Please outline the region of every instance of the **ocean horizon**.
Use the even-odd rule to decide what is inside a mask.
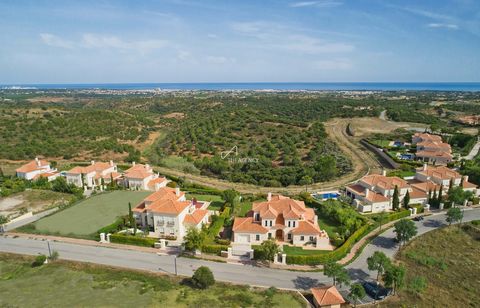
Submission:
[[[480,91],[480,82],[271,82],[209,83],[204,83],[92,83],[78,84],[80,83],[62,84],[6,84],[0,85],[0,89],[22,89],[55,90],[86,90],[90,89],[113,90],[152,90],[156,89],[165,90],[206,90],[217,91],[240,90],[263,90],[286,91],[394,91]]]

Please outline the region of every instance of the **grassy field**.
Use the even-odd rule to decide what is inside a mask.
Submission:
[[[179,156],[174,155],[170,155],[162,159],[161,163],[166,167],[171,168],[182,171],[188,170],[188,173],[192,173],[199,174],[200,172],[194,165],[193,163],[188,161],[184,158]]]
[[[399,255],[399,261],[407,267],[407,281],[406,288],[400,292],[398,296],[391,298],[380,306],[384,307],[391,307],[395,306],[410,307],[477,307],[480,302],[480,293],[478,289],[480,281],[480,230],[476,234],[477,240],[470,234],[456,226],[452,226],[427,233],[416,239],[402,249]],[[411,281],[416,276],[426,277],[427,287],[425,291],[419,294],[409,290]]]
[[[44,218],[34,223],[36,230],[43,232],[52,234],[67,235],[71,234],[79,236],[86,236],[94,233],[101,228],[110,224],[119,216],[128,214],[128,202],[131,202],[133,207],[144,198],[152,192],[116,191],[114,192],[101,194],[87,199],[67,209],[50,216]]]
[[[32,268],[31,264],[34,258],[0,254],[0,307],[146,307],[306,307],[303,301],[295,294],[275,290],[271,292],[261,289],[251,289],[246,286],[241,286],[218,283],[206,290],[197,290],[180,283],[180,279],[171,277],[132,271],[108,268],[79,263],[59,261],[38,267]]]

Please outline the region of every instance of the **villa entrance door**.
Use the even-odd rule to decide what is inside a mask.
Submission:
[[[282,241],[284,240],[283,231],[284,230],[279,229],[281,230],[276,230],[276,239]]]

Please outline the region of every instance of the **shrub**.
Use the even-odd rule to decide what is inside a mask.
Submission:
[[[192,277],[192,282],[194,286],[198,288],[205,289],[211,286],[215,283],[215,280],[213,274],[209,268],[205,266],[200,266],[194,273]]]
[[[49,258],[52,261],[58,260],[59,256],[59,252],[55,250],[53,250]]]
[[[223,239],[217,238],[219,239],[215,239],[215,242],[220,245],[222,245],[229,246],[231,243],[231,241],[227,239]]]
[[[409,289],[412,293],[419,294],[423,292],[426,289],[427,285],[427,281],[425,277],[421,276],[415,276],[411,281],[409,285]]]
[[[46,256],[42,254],[37,256],[32,264],[32,267],[37,267],[42,266],[45,262],[47,258]]]
[[[106,234],[111,233],[115,233],[123,228],[125,224],[126,219],[125,217],[127,216],[121,216],[123,217],[118,217],[113,223],[98,230],[97,233],[97,238],[101,232]]]
[[[117,234],[111,234],[110,239],[112,243],[126,244],[139,246],[150,247],[154,247],[155,244],[157,239],[145,237],[141,237],[129,235]]]
[[[200,248],[203,253],[207,253],[220,255],[221,253],[221,251],[226,251],[228,250],[228,246],[226,245],[218,245],[212,244],[214,245],[204,245]]]

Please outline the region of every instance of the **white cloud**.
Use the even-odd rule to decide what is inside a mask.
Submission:
[[[332,59],[328,60],[320,60],[316,61],[313,63],[313,67],[320,70],[347,70],[351,68],[352,68],[352,64],[350,60],[346,59]]]
[[[207,34],[208,39],[209,38],[216,39],[218,38],[218,35],[211,33]]]
[[[132,50],[137,51],[143,54],[150,52],[154,50],[163,48],[169,45],[169,42],[165,40],[152,39],[142,40],[133,40],[131,41],[125,40],[116,36],[90,33],[86,33],[81,36],[81,38],[78,42],[63,39],[55,35],[48,33],[41,33],[40,37],[44,43],[50,46],[64,48],[75,48],[73,47],[92,49],[116,49],[121,51]]]
[[[40,36],[41,39],[46,45],[54,47],[66,48],[69,49],[74,47],[74,43],[70,41],[66,40],[63,39],[59,37],[49,33],[41,33]]]
[[[448,29],[455,30],[459,29],[459,26],[455,24],[439,23],[429,23],[427,26],[427,27],[432,28],[444,28]]]
[[[177,57],[180,61],[184,61],[182,62],[188,61],[192,59],[192,56],[190,52],[182,50],[180,50],[177,55]]]
[[[334,7],[342,5],[343,3],[339,1],[329,0],[326,0],[322,1],[308,1],[294,2],[289,4],[289,6],[294,8],[309,7],[316,7],[323,8]]]
[[[213,64],[221,64],[232,63],[236,62],[236,59],[234,58],[230,58],[222,56],[207,56],[206,59],[207,62]]]
[[[309,54],[327,53],[350,52],[355,49],[354,44],[342,42],[337,42],[320,38],[298,32],[301,31],[292,31],[292,28],[281,24],[262,21],[255,21],[253,22],[238,22],[232,24],[232,29],[236,32],[241,35],[252,37],[259,39],[262,43],[255,46],[271,49],[280,49],[297,52]]]

